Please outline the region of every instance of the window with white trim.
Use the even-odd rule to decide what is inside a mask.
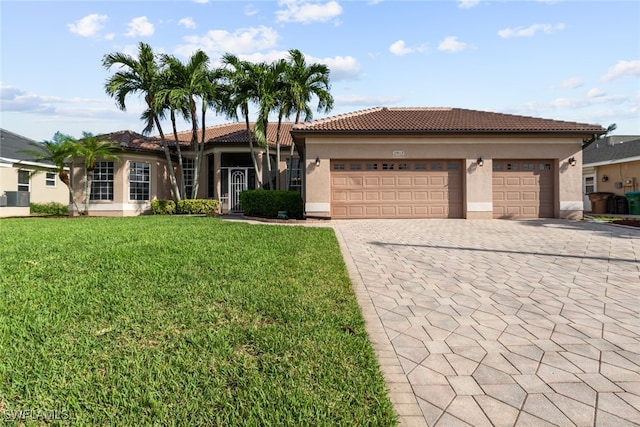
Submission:
[[[195,170],[195,162],[193,158],[183,158],[183,162],[182,166],[183,170],[183,174],[185,193],[183,197],[187,199],[191,199],[193,190]]]
[[[30,191],[30,172],[27,170],[18,170],[18,183],[17,190],[20,191]]]
[[[52,172],[46,172],[45,183],[46,187],[50,187],[55,188],[56,186],[56,174]]]
[[[108,201],[113,201],[114,175],[114,162],[98,161],[95,166],[91,188],[90,200],[97,201],[103,200]]]
[[[130,194],[129,199],[133,201],[145,201],[150,200],[150,164],[142,162],[129,162],[129,190]]]

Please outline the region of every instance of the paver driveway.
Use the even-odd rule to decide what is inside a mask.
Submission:
[[[601,224],[555,220],[526,221],[418,220],[354,220],[333,221],[381,366],[402,425],[480,426],[545,425],[611,426],[640,425],[640,230]]]

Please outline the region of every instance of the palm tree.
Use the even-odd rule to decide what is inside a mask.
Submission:
[[[181,195],[177,183],[170,151],[160,123],[164,113],[164,109],[160,109],[155,100],[157,93],[161,88],[162,83],[160,66],[152,49],[148,44],[140,42],[138,58],[122,53],[113,53],[103,56],[103,66],[107,69],[117,65],[122,71],[118,71],[105,82],[105,90],[108,95],[115,98],[117,106],[122,110],[126,110],[125,100],[129,94],[139,93],[143,95],[148,109],[142,114],[141,119],[146,123],[143,133],[149,133],[156,127],[159,134],[167,163],[171,183],[176,199],[180,201]]]
[[[71,200],[77,212],[81,212],[80,211],[71,183],[70,175],[66,169],[70,160],[76,155],[78,149],[76,141],[71,137],[60,132],[56,132],[51,141],[44,141],[41,143],[34,142],[29,144],[34,148],[27,150],[21,150],[25,153],[34,156],[34,161],[42,161],[52,163],[56,168],[59,178],[68,188]]]
[[[262,187],[262,180],[258,170],[257,152],[256,152],[253,141],[253,133],[251,130],[249,118],[249,103],[255,99],[258,91],[256,83],[256,76],[258,72],[254,64],[247,61],[243,61],[234,55],[230,54],[225,54],[222,59],[222,75],[226,86],[224,89],[225,93],[224,100],[221,106],[223,112],[231,119],[238,119],[238,109],[245,121],[250,152],[255,171],[256,183],[258,188]]]
[[[215,87],[215,74],[208,69],[210,59],[203,51],[198,50],[190,58],[186,65],[173,56],[163,54],[162,63],[167,66],[167,86],[158,92],[158,99],[166,103],[172,111],[180,110],[184,118],[191,121],[192,132],[191,141],[191,149],[194,153],[194,166],[193,189],[190,198],[196,198],[199,186],[199,177],[203,157],[206,113],[208,106],[215,106],[217,103]],[[202,141],[198,141],[198,97],[200,101],[202,135]]]
[[[313,115],[312,110],[309,103],[314,95],[318,100],[317,111],[328,113],[333,108],[334,100],[330,92],[330,70],[326,65],[315,63],[307,65],[305,57],[298,49],[291,49],[290,51],[284,78],[285,82],[286,94],[282,107],[284,116],[288,116],[295,111],[295,124],[299,123],[301,115],[304,114],[304,121],[312,120]],[[289,164],[292,165],[292,161],[296,144],[292,143],[289,155]]]
[[[73,155],[84,158],[85,170],[84,209],[81,213],[81,215],[89,216],[90,195],[92,187],[93,177],[96,164],[99,159],[106,160],[120,160],[116,153],[123,150],[119,146],[115,145],[113,141],[95,136],[91,133],[83,132],[83,139],[76,144],[77,148]]]

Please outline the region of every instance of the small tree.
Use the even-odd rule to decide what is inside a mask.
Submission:
[[[98,159],[107,160],[120,160],[116,153],[123,150],[119,146],[115,145],[111,140],[95,136],[87,132],[83,132],[83,139],[75,144],[77,150],[73,153],[75,157],[84,157],[85,172],[84,209],[80,214],[89,216],[90,196],[94,172]]]
[[[41,161],[53,163],[57,170],[59,179],[66,185],[69,191],[71,201],[78,212],[80,211],[71,183],[70,175],[67,170],[69,161],[77,154],[77,142],[70,136],[57,132],[50,141],[44,141],[41,143],[34,142],[29,144],[34,148],[26,150],[22,150],[23,153],[28,154],[34,157],[33,161]]]

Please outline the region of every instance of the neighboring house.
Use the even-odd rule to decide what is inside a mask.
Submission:
[[[455,108],[384,108],[380,107],[293,126],[293,140],[305,160],[305,209],[308,216],[339,218],[463,218],[478,219],[501,218],[581,218],[583,213],[582,184],[582,141],[604,133],[602,126]]]
[[[582,141],[603,135],[606,129],[596,125],[454,108],[386,108],[380,107],[294,125],[288,122],[283,126],[280,173],[281,187],[302,191],[307,216],[326,218],[461,218],[479,219],[500,218],[581,218],[583,211],[582,186]],[[163,153],[157,139],[128,132],[117,132],[109,135],[126,150],[120,156],[123,162],[101,162],[94,178],[91,213],[97,215],[133,215],[149,211],[150,200],[173,198]],[[275,170],[275,145],[276,123],[269,123],[269,155],[262,149],[257,172],[252,164],[244,122],[208,127],[198,197],[221,199],[224,212],[242,211],[238,196],[242,190],[254,188],[257,174],[268,182],[267,156]],[[74,164],[74,187],[81,188],[84,172],[82,163]],[[182,148],[188,147],[191,132],[181,132],[179,138]],[[187,186],[191,185],[192,163],[187,162]],[[295,147],[290,169],[286,167],[293,143]]]
[[[159,137],[149,137],[130,131],[119,131],[101,136],[111,139],[125,151],[119,154],[121,162],[99,161],[95,170],[90,198],[90,215],[129,216],[151,212],[150,202],[155,199],[174,199],[164,152]],[[258,172],[254,168],[247,137],[246,124],[240,122],[208,127],[205,133],[205,147],[199,187],[198,198],[214,198],[220,200],[223,212],[241,212],[239,194],[244,190],[256,188],[256,174],[260,174],[264,182],[263,187],[268,187],[268,173],[266,150],[257,148],[258,156]],[[281,188],[301,189],[301,179],[297,155],[290,159],[292,143],[291,134],[292,123],[284,123],[281,128]],[[193,183],[194,166],[193,153],[188,151],[191,134],[191,130],[178,133],[184,160],[185,194],[190,196]],[[72,166],[72,179],[78,200],[82,202],[85,173],[83,159],[77,159]],[[275,154],[277,123],[269,123],[268,137],[274,180],[276,175]],[[172,136],[169,142],[173,156],[172,161],[176,171],[176,176],[180,181],[180,175],[177,171],[176,145]],[[287,168],[287,164],[292,164],[293,168]]]
[[[589,193],[598,192],[612,193],[618,196],[623,196],[628,192],[640,191],[640,135],[632,136],[610,136],[596,140],[583,149],[583,190],[585,205],[585,211],[591,211],[591,205],[588,195]]]
[[[59,180],[56,167],[50,163],[34,162],[32,155],[23,153],[22,150],[35,150],[31,144],[35,141],[0,128],[0,217],[29,215],[30,210],[29,203],[39,203],[56,202],[69,205],[69,192],[65,184]]]

